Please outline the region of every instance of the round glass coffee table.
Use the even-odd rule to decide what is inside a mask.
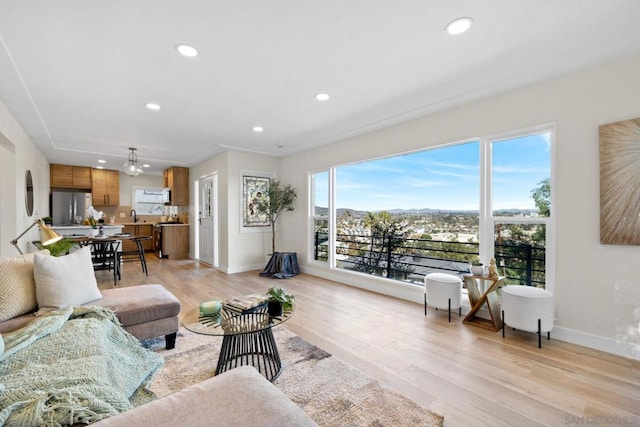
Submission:
[[[205,316],[201,315],[199,308],[189,311],[183,319],[183,325],[189,331],[200,334],[216,336],[222,336],[223,340],[216,369],[216,375],[236,367],[246,365],[254,366],[269,381],[275,380],[281,372],[282,365],[273,334],[272,328],[288,320],[294,313],[295,307],[276,317],[269,315],[266,303],[243,312],[224,305],[219,316]]]

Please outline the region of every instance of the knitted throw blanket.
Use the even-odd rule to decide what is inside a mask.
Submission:
[[[0,357],[0,425],[21,426],[59,426],[80,423],[88,424],[148,402],[157,398],[147,387],[163,363],[162,357],[141,347],[138,340],[123,329],[112,311],[98,307],[69,307],[37,318],[22,329],[3,335],[6,350]]]

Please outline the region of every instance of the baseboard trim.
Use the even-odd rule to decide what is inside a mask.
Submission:
[[[636,360],[640,360],[640,344],[635,344],[595,335],[584,332],[562,327],[556,327],[551,332],[551,339],[556,339],[583,346],[588,348],[597,350]]]
[[[245,272],[249,271],[258,270],[262,271],[266,265],[263,263],[255,263],[257,264],[244,265],[231,267],[227,266],[220,266],[220,269],[227,274],[232,274]]]

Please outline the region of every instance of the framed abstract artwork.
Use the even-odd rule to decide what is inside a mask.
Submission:
[[[271,178],[262,176],[242,175],[242,183],[243,223],[243,227],[266,227],[270,225],[267,216],[257,211],[257,204],[262,200],[267,197],[269,184]]]
[[[640,245],[640,118],[632,119],[599,126],[600,184],[600,241],[604,244],[631,245]]]

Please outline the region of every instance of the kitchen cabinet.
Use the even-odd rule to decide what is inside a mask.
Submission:
[[[91,178],[91,168],[78,166],[55,164],[50,164],[50,188],[63,188],[86,189],[90,189],[92,185]]]
[[[163,258],[178,259],[188,258],[189,254],[189,224],[162,224],[161,226],[161,242],[159,242],[161,255]]]
[[[154,223],[137,223],[135,224],[124,224],[123,233],[128,233],[137,237],[150,237],[152,238],[141,242],[146,254],[154,252],[155,245],[153,241],[153,235]],[[122,240],[122,252],[137,252],[137,247],[135,242],[130,240]]]
[[[92,203],[96,206],[119,206],[119,171],[115,170],[99,169],[91,169],[91,176]]]
[[[176,206],[189,206],[189,169],[182,167],[172,167],[165,170],[163,174],[164,187],[171,189],[171,197],[170,204]]]

